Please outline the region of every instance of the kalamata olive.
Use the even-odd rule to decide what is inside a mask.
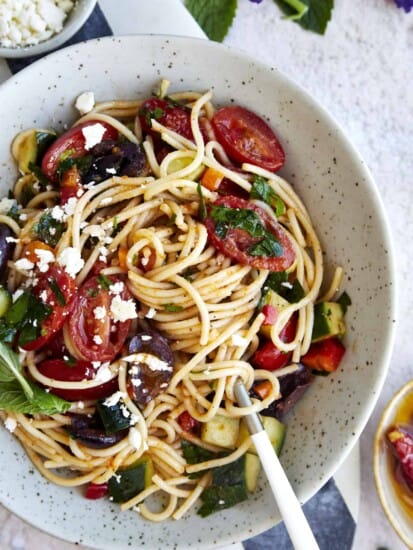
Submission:
[[[279,378],[280,386],[281,398],[275,401],[266,409],[261,414],[268,416],[273,416],[281,420],[284,415],[293,408],[294,405],[299,401],[314,379],[314,375],[310,369],[300,364],[295,372],[286,375]]]
[[[0,279],[4,274],[6,269],[8,260],[11,258],[13,251],[14,247],[14,243],[6,241],[8,237],[13,237],[14,233],[7,224],[0,224]]]
[[[109,448],[124,438],[128,434],[128,430],[123,430],[107,434],[104,429],[99,419],[95,416],[91,416],[76,414],[72,414],[71,431],[71,435],[86,447],[98,449]]]
[[[144,153],[140,145],[129,142],[120,143],[113,140],[106,140],[94,146],[90,151],[93,161],[84,179],[85,183],[92,181],[98,182],[114,175],[122,176],[125,175],[131,177],[140,175],[145,166],[146,162]]]
[[[173,375],[174,359],[172,351],[169,345],[168,340],[156,331],[152,330],[148,330],[133,337],[129,345],[129,350],[130,354],[126,359],[130,365],[128,373],[129,377],[131,397],[140,405],[145,405],[166,389]]]

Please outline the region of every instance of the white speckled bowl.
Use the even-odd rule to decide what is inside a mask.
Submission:
[[[53,50],[59,47],[71,38],[82,26],[86,22],[93,10],[96,4],[96,0],[77,0],[76,4],[65,20],[62,30],[48,39],[37,44],[29,46],[12,48],[6,47],[2,47],[0,41],[0,57],[11,58],[20,58],[44,54]]]
[[[410,380],[394,395],[387,405],[378,424],[375,436],[373,455],[373,466],[376,488],[384,511],[390,523],[399,536],[409,548],[413,548],[413,526],[412,517],[408,515],[401,504],[393,486],[392,477],[391,457],[385,441],[386,434],[394,424],[397,412],[409,394],[413,400],[413,380]]]
[[[289,426],[281,460],[301,501],[306,501],[331,477],[347,455],[365,426],[384,381],[393,339],[394,295],[394,274],[387,225],[377,190],[365,165],[337,125],[323,109],[300,88],[276,69],[266,67],[243,54],[216,43],[187,38],[152,36],[132,36],[103,39],[81,44],[51,55],[21,72],[0,88],[2,131],[0,135],[0,179],[4,193],[14,184],[16,174],[9,150],[12,137],[23,128],[53,126],[59,128],[75,119],[74,100],[81,91],[93,90],[98,100],[148,95],[162,76],[169,79],[174,90],[214,88],[216,104],[235,101],[269,118],[285,148],[287,162],[282,174],[292,182],[308,207],[325,249],[327,269],[337,264],[344,266],[346,274],[344,285],[354,302],[348,313],[347,353],[339,371],[327,378],[319,377],[288,419]],[[180,521],[155,525],[144,520],[132,512],[123,513],[108,501],[87,501],[75,490],[52,486],[35,471],[18,444],[6,430],[0,430],[0,496],[3,504],[31,523],[61,538],[104,549],[151,548],[207,548],[243,540],[272,526],[280,519],[266,481],[262,479],[258,491],[249,501],[205,519],[193,514]]]

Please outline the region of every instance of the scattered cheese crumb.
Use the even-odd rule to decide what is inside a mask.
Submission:
[[[112,407],[114,406],[125,397],[125,393],[120,391],[118,391],[108,397],[103,401],[104,405],[108,407]]]
[[[136,304],[133,299],[123,300],[118,294],[111,300],[110,310],[112,315],[115,322],[124,322],[128,320],[137,318]]]
[[[102,337],[98,335],[94,335],[93,338],[93,340],[97,345],[101,345],[103,342]]]
[[[248,344],[248,340],[240,335],[239,334],[235,334],[233,335],[232,336],[232,345],[236,346],[241,347]]]
[[[109,381],[113,376],[109,363],[103,363],[99,368],[96,374],[95,379],[95,380],[103,383]]]
[[[102,141],[103,136],[106,130],[104,126],[99,123],[95,123],[94,125],[87,126],[82,129],[82,133],[85,139],[85,150],[89,150]]]
[[[171,371],[173,366],[166,362],[161,360],[156,356],[152,354],[141,352],[143,353],[138,353],[132,354],[123,358],[124,361],[137,364],[142,363],[146,365],[150,370],[155,371]]]
[[[49,263],[51,263],[55,261],[55,257],[52,251],[44,249],[40,249],[35,249],[34,251],[36,255],[39,259],[40,260],[36,263],[38,267],[40,272],[44,273],[48,271],[49,267]]]
[[[28,270],[30,270],[34,268],[34,263],[29,260],[26,258],[23,258],[16,260],[15,265],[17,269]]]
[[[123,282],[120,281],[113,284],[109,287],[109,293],[114,295],[119,294],[124,290],[125,286]]]
[[[135,428],[131,427],[129,430],[128,439],[130,443],[135,449],[139,450],[142,444],[142,437],[139,431]]]
[[[84,261],[81,257],[80,251],[76,248],[72,247],[68,247],[63,250],[58,258],[58,264],[64,268],[67,273],[73,277],[82,269],[84,265]]]
[[[151,319],[155,317],[156,315],[156,309],[151,307],[145,315],[146,318]]]
[[[18,289],[13,293],[12,298],[13,302],[15,302],[24,292],[24,290],[22,289]]]
[[[94,93],[90,91],[86,91],[88,92],[84,92],[77,97],[75,104],[76,108],[82,116],[88,113],[94,108],[95,102]]]
[[[96,320],[100,320],[102,321],[105,319],[107,312],[106,308],[103,306],[99,306],[95,308],[94,307],[93,313]]]
[[[5,419],[4,423],[4,427],[5,425],[6,429],[12,433],[13,433],[17,426],[17,422],[15,418],[9,416]]]

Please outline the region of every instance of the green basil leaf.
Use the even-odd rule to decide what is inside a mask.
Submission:
[[[59,221],[52,217],[51,212],[45,212],[40,218],[38,222],[34,225],[33,230],[37,237],[44,242],[50,246],[55,247],[59,241],[62,235],[65,230],[65,224]]]
[[[64,400],[52,394],[45,391],[35,384],[27,380],[25,381],[30,392],[31,397],[24,390],[17,379],[9,382],[4,382],[0,380],[0,409],[6,410],[11,412],[27,414],[45,414],[50,415],[55,414],[64,413],[70,408],[71,403]]]
[[[49,286],[53,292],[56,298],[57,303],[61,306],[65,306],[67,303],[65,297],[56,280],[54,279],[48,281]]]
[[[237,0],[185,0],[185,5],[195,19],[208,37],[210,39],[218,42],[222,42],[226,35],[234,19],[237,7]]]
[[[275,2],[286,15],[287,17],[291,18],[305,29],[320,34],[324,34],[331,17],[334,6],[334,0],[274,0]],[[303,5],[307,6],[308,10],[303,10]]]
[[[0,342],[0,383],[6,383],[16,381],[26,397],[29,399],[33,398],[34,394],[30,384],[23,375],[18,356],[11,348],[2,342]]]
[[[251,256],[278,257],[282,256],[283,250],[281,245],[274,237],[271,233],[267,232],[266,233],[265,237],[259,242],[250,247],[247,251]]]
[[[268,182],[265,178],[258,176],[254,176],[253,184],[251,188],[250,195],[250,199],[256,199],[261,200],[272,207],[277,217],[278,217],[285,213],[286,208],[284,203],[281,198],[277,195]]]
[[[100,274],[97,279],[97,280],[99,284],[103,290],[109,290],[110,286],[113,284],[111,280],[105,275],[104,274]]]

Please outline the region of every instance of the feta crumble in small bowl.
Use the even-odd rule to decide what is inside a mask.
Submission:
[[[19,58],[43,54],[59,47],[72,37],[88,19],[96,4],[96,0],[1,0],[0,5],[0,57],[11,58]]]

